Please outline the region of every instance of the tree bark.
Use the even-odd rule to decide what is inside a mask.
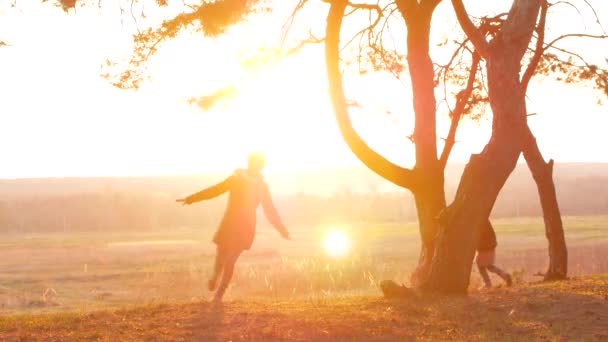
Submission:
[[[553,159],[546,163],[539,149],[536,140],[528,128],[523,147],[523,153],[524,157],[536,183],[540,199],[545,227],[545,234],[548,241],[549,261],[549,265],[544,277],[545,281],[566,279],[568,266],[568,256],[560,210],[557,200],[553,177]]]
[[[420,177],[421,189],[414,192],[414,197],[417,211],[421,241],[421,247],[417,266],[410,278],[412,286],[417,287],[428,274],[431,264],[435,249],[436,238],[439,231],[439,223],[437,219],[446,206],[444,190],[444,175],[442,171],[434,170],[437,172],[428,172],[424,177]]]
[[[506,136],[496,138],[488,144],[481,154],[473,155],[465,168],[454,202],[443,213],[440,218],[441,228],[437,241],[437,245],[428,277],[421,282],[420,287],[423,291],[451,294],[466,294],[468,288],[472,262],[481,224],[489,215],[500,190],[515,167],[520,151],[518,144],[514,143],[520,133],[514,127],[510,138]]]
[[[536,183],[539,194],[545,226],[545,231],[549,246],[549,265],[544,277],[545,280],[555,280],[566,279],[567,275],[568,262],[567,249],[565,241],[561,215],[556,196],[555,188],[552,176],[553,168],[553,159],[546,163],[539,149],[535,138],[528,127],[527,136],[523,146],[523,151],[524,157]],[[546,17],[548,10],[548,4],[547,0],[541,0],[541,11],[539,21],[536,30],[538,34],[537,39],[535,53],[523,75],[521,80],[522,88],[526,91],[530,81],[542,57],[545,47],[544,41],[546,22]]]
[[[430,29],[434,7],[427,2],[412,6],[401,12],[407,27],[407,60],[412,88],[413,103],[415,118],[413,138],[415,144],[416,160],[414,171],[416,178],[416,187],[412,189],[417,210],[421,240],[421,248],[418,264],[410,279],[411,283],[415,286],[426,276],[429,270],[435,248],[435,242],[439,227],[437,217],[446,206],[444,187],[444,177],[443,168],[439,162],[437,154],[436,106],[433,64],[429,54]]]

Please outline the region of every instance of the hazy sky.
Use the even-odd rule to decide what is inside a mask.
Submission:
[[[0,143],[3,161],[0,178],[31,177],[190,174],[229,170],[243,164],[246,154],[252,149],[263,150],[268,156],[269,171],[312,169],[359,165],[340,138],[329,103],[323,53],[320,45],[264,71],[243,71],[238,61],[259,46],[276,46],[279,36],[270,20],[260,19],[234,29],[222,40],[206,39],[199,35],[185,35],[165,46],[149,66],[151,78],[139,92],[118,90],[100,76],[100,66],[105,59],[125,56],[129,53],[131,23],[120,23],[117,9],[83,10],[66,15],[59,9],[35,5],[31,0],[16,10],[8,7],[8,2],[0,2],[0,39],[11,45],[0,48]],[[539,113],[529,120],[545,156],[560,162],[608,162],[604,149],[608,144],[608,108],[596,105],[599,94],[586,85],[565,86],[541,79],[535,80],[529,92],[529,111]],[[363,100],[368,110],[353,115],[356,127],[372,146],[395,162],[411,166],[413,147],[406,138],[413,130],[408,79],[404,77],[405,85],[386,76],[371,76],[351,86],[348,96]],[[490,117],[477,123],[463,122],[450,161],[465,162],[470,154],[481,150],[489,137]],[[237,84],[240,93],[235,100],[206,113],[187,103],[186,98],[207,93],[228,84]],[[548,18],[555,35],[566,27],[577,32],[589,30],[575,12],[564,7]],[[608,55],[607,42],[590,41],[580,46],[600,56]],[[437,23],[450,16],[450,2],[443,1],[435,17]],[[608,22],[608,2],[598,0],[598,12]],[[440,137],[446,135],[448,122],[444,114],[439,121]],[[309,22],[323,21],[324,12]],[[437,35],[446,35],[447,24]],[[393,110],[391,115],[380,113],[385,109]],[[471,6],[471,12],[486,10]]]

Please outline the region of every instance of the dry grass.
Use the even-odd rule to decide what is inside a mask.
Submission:
[[[3,340],[54,341],[77,340],[112,341],[155,341],[159,340],[184,341],[249,341],[272,340],[307,341],[342,341],[461,340],[500,340],[511,341],[534,340],[608,340],[608,275],[572,279],[565,282],[520,285],[513,288],[499,288],[486,292],[476,292],[465,298],[419,298],[408,300],[388,300],[377,297],[329,297],[312,300],[266,301],[230,301],[219,307],[205,302],[182,304],[146,306],[130,309],[84,313],[67,313],[7,316],[0,318],[0,333]]]
[[[44,234],[4,237],[0,244],[0,315],[71,311],[85,312],[154,304],[198,303],[210,295],[204,286],[212,268],[214,245],[208,241],[212,231],[180,230],[163,232],[117,233]],[[292,226],[293,241],[284,241],[270,227],[260,227],[253,250],[246,252],[239,260],[228,299],[288,301],[341,296],[364,296],[377,294],[376,283],[384,278],[407,283],[416,262],[419,249],[418,227],[414,224],[338,224],[352,240],[352,251],[345,259],[335,259],[325,256],[322,249],[323,231],[334,226]],[[515,275],[517,281],[538,280],[532,274],[544,270],[547,260],[546,242],[541,218],[495,220],[499,242],[497,264]],[[608,236],[608,217],[565,217],[569,251],[569,272],[573,275],[608,273],[608,243],[597,236]],[[473,289],[478,283],[477,270],[472,270]]]

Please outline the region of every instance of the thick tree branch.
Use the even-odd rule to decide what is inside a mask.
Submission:
[[[399,11],[404,19],[409,20],[408,17],[414,14],[415,10],[418,6],[419,5],[417,0],[397,0],[395,2]]]
[[[477,72],[481,57],[475,51],[473,54],[472,62],[466,87],[457,95],[457,100],[455,108],[451,114],[451,123],[447,138],[445,140],[445,144],[439,160],[440,166],[443,171],[447,164],[448,159],[454,144],[455,144],[455,138],[460,119],[468,103],[470,97],[473,90]]]
[[[369,10],[373,10],[377,12],[379,16],[382,16],[382,10],[378,3],[374,5],[375,4],[356,3],[348,2],[347,5],[355,10],[362,9]],[[352,14],[352,11],[351,13],[348,14]]]
[[[392,163],[370,148],[358,134],[353,127],[349,117],[347,105],[342,84],[342,77],[339,66],[339,39],[343,18],[348,1],[342,0],[337,0],[331,2],[327,18],[326,37],[325,44],[326,62],[328,74],[329,87],[330,95],[336,118],[340,131],[345,141],[353,153],[369,168],[382,177],[399,186],[410,189],[414,187],[415,182],[412,170],[404,168]]]
[[[544,275],[544,280],[557,280],[566,279],[568,266],[568,256],[565,238],[564,239],[563,225],[561,214],[557,200],[553,176],[553,160],[545,161],[540,151],[536,140],[528,125],[524,135],[522,147],[523,155],[535,181],[538,191],[543,212],[543,217],[545,225],[545,231],[549,244],[549,265],[547,271]]]
[[[452,0],[452,4],[457,17],[459,23],[465,33],[470,41],[471,41],[477,52],[482,58],[487,58],[489,51],[489,44],[485,39],[482,33],[474,24],[470,19],[462,0]]]
[[[522,91],[525,93],[527,89],[530,80],[534,74],[544,52],[544,47],[543,49],[545,31],[547,10],[548,10],[548,0],[541,0],[541,9],[539,21],[538,25],[536,30],[538,35],[536,44],[536,48],[533,56],[529,64],[522,77],[521,82]]]
[[[534,32],[541,7],[541,0],[514,0],[507,18],[504,22],[500,30],[500,35],[501,39],[497,41],[504,49],[508,49],[510,57],[520,62],[529,45]]]
[[[421,5],[430,13],[432,13],[441,1],[442,0],[422,0]]]

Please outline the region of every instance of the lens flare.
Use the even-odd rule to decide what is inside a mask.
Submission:
[[[348,252],[350,247],[350,243],[348,237],[341,231],[337,230],[333,230],[326,233],[324,240],[324,249],[326,253],[330,256],[335,257],[341,257],[345,256]]]

